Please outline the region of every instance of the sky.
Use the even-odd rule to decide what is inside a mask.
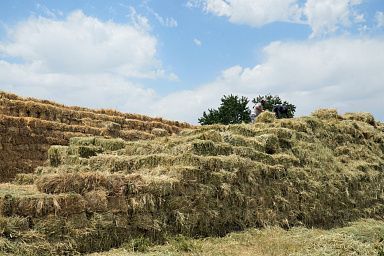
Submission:
[[[371,112],[377,120],[384,121],[384,0],[109,0],[0,0],[0,90],[25,96],[56,101],[63,104],[97,108],[108,108],[130,113],[137,113],[196,124],[204,111],[219,107],[221,96],[232,94],[247,97],[251,100],[259,95],[277,95],[296,106],[296,116],[309,115],[318,108],[336,108],[340,114],[347,112]]]

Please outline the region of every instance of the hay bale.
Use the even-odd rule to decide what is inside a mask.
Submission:
[[[121,149],[125,147],[125,142],[124,140],[120,138],[112,139],[108,139],[101,137],[72,137],[74,138],[70,138],[70,146],[95,146],[94,150],[95,149],[98,149],[114,151]]]
[[[121,128],[121,124],[113,122],[107,122],[105,123],[105,127],[108,131],[113,132],[115,132],[120,131],[122,127]]]
[[[52,166],[56,167],[63,163],[67,157],[69,153],[69,148],[66,146],[53,146],[49,148],[48,152],[48,156],[49,164]]]
[[[262,143],[264,147],[264,151],[269,154],[273,154],[278,152],[280,151],[279,138],[274,134],[265,134],[255,137],[255,139]]]
[[[13,183],[21,185],[30,185],[35,183],[33,182],[37,179],[38,175],[37,174],[29,173],[18,173],[20,174],[16,174],[16,176],[13,182]]]
[[[32,172],[35,167],[43,165],[47,158],[47,152],[50,145],[67,145],[69,137],[78,136],[100,136],[104,131],[107,136],[120,137],[130,140],[145,139],[152,139],[157,136],[149,133],[153,128],[166,130],[169,134],[173,133],[177,133],[184,127],[191,127],[188,124],[169,121],[158,118],[152,118],[139,115],[124,114],[113,111],[96,111],[88,109],[76,107],[67,107],[63,105],[47,101],[28,98],[28,99],[10,96],[5,93],[0,105],[0,137],[9,139],[6,144],[0,141],[1,155],[0,168],[1,172],[0,179],[3,181],[7,181],[13,178],[15,174],[21,171],[26,172]],[[131,129],[125,125],[125,121],[128,117],[140,121],[140,126]],[[107,127],[102,126],[107,123]],[[14,159],[20,159],[15,162]],[[137,131],[140,127],[141,131]]]
[[[69,140],[69,145],[80,146],[90,146],[95,145],[95,138],[97,137],[90,137],[87,136],[83,137],[71,137]]]
[[[45,216],[52,214],[66,216],[77,213],[83,212],[85,209],[85,203],[81,196],[77,194],[64,194],[54,195],[54,196],[41,193],[32,186],[25,185],[23,186],[10,184],[1,186],[0,193],[0,205],[1,215],[6,216],[25,216],[34,217]]]
[[[71,155],[75,155],[77,157],[85,158],[89,158],[93,156],[95,156],[99,153],[103,152],[103,148],[98,146],[70,146],[68,150]]]
[[[341,120],[334,114],[325,114],[321,119],[316,116],[265,123],[230,125],[219,125],[190,129],[177,136],[169,136],[148,141],[126,141],[102,138],[90,138],[72,139],[65,165],[42,167],[37,172],[36,186],[0,186],[0,209],[3,216],[30,216],[34,223],[47,217],[47,232],[54,232],[55,239],[63,238],[74,241],[73,245],[77,251],[86,252],[118,246],[123,240],[143,236],[160,242],[164,234],[207,235],[222,235],[230,231],[251,226],[280,225],[286,227],[298,225],[329,227],[363,216],[382,216],[384,212],[381,200],[384,177],[383,169],[384,163],[382,147],[383,137],[381,128],[354,120]],[[99,147],[104,150],[91,158],[78,158],[78,147]],[[151,127],[145,127],[144,120],[134,123],[147,132],[156,128],[165,129],[154,121]]]
[[[108,209],[108,202],[107,195],[106,191],[98,189],[99,190],[92,190],[84,194],[84,198],[86,202],[86,206],[88,211],[95,212],[106,212]]]
[[[119,136],[121,138],[127,140],[147,140],[154,139],[156,136],[147,132],[145,132],[137,130],[121,130]]]
[[[372,114],[371,113],[363,112],[360,112],[356,113],[345,113],[343,117],[348,120],[353,120],[357,121],[364,122],[373,126],[377,125],[376,124],[375,120]]]
[[[151,130],[151,134],[155,135],[157,137],[163,137],[169,135],[169,132],[167,130],[160,128],[154,128]]]
[[[337,120],[341,120],[343,119],[338,113],[336,109],[318,109],[312,113],[312,116],[316,117],[323,120],[328,120],[332,119]]]
[[[192,147],[193,153],[200,155],[228,155],[232,154],[232,147],[229,145],[225,143],[214,143],[213,141],[207,140],[195,140],[191,143]]]
[[[109,196],[120,196],[127,195],[136,191],[137,184],[133,184],[141,182],[138,177],[134,176],[119,174],[115,174],[96,172],[82,172],[80,173],[70,173],[48,174],[43,175],[36,180],[35,183],[38,191],[51,194],[70,193],[70,192],[84,195],[89,192],[96,190],[106,191]]]
[[[257,116],[255,121],[259,123],[272,123],[276,120],[276,116],[275,113],[269,111],[265,111],[261,113]]]
[[[218,131],[214,130],[209,130],[207,131],[202,133],[196,138],[203,140],[209,140],[215,142],[223,142],[223,139],[221,135]]]

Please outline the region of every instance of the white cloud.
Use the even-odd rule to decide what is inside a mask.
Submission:
[[[376,12],[375,17],[377,26],[379,27],[383,27],[384,29],[384,12]]]
[[[42,4],[38,3],[36,4],[36,8],[39,12],[40,11],[46,16],[52,18],[56,18],[56,15],[54,10],[50,10],[49,8]]]
[[[214,15],[227,17],[230,22],[237,24],[244,24],[256,27],[260,27],[266,24],[278,21],[305,24],[309,25],[313,29],[312,37],[325,35],[335,32],[341,28],[348,27],[354,22],[359,23],[364,22],[364,16],[352,9],[355,6],[361,4],[361,0],[306,0],[304,5],[298,0],[260,0],[256,1],[252,0],[190,0],[186,6],[202,8],[205,12],[214,14]]]
[[[364,15],[365,14],[359,13],[354,13],[353,16],[353,21],[356,23],[362,23],[366,22]]]
[[[177,21],[173,18],[171,17],[165,17],[165,18],[161,16],[156,12],[152,11],[152,13],[155,17],[156,19],[161,25],[166,27],[173,28],[177,27],[178,25]]]
[[[195,45],[200,47],[201,45],[202,47],[202,42],[198,39],[194,38],[193,41]]]
[[[153,15],[156,19],[162,26],[170,28],[174,28],[178,26],[178,23],[174,18],[170,17],[163,17],[149,6],[147,1],[142,1],[142,4],[149,13]]]
[[[0,43],[0,90],[10,91],[21,95],[54,100],[65,104],[101,108],[113,108],[128,112],[133,112],[153,115],[147,106],[158,98],[154,90],[146,88],[132,80],[132,78],[142,78],[178,80],[177,74],[166,72],[157,58],[157,39],[150,33],[148,21],[145,17],[136,14],[135,10],[131,8],[131,24],[118,24],[111,21],[103,21],[86,15],[78,10],[62,20],[39,17],[32,17],[8,29],[8,37]]]
[[[325,35],[337,31],[341,27],[347,27],[351,25],[351,17],[354,21],[361,22],[363,17],[359,14],[352,11],[353,6],[362,3],[358,0],[324,0],[320,1],[316,0],[308,0],[305,5],[304,12],[307,18],[307,23],[311,26],[312,30],[312,37],[321,35]]]
[[[38,73],[35,67],[29,64],[11,64],[4,61],[0,61],[0,89],[21,95],[54,100],[69,105],[78,105],[96,108],[111,108],[134,113],[146,113],[151,114],[142,106],[146,106],[157,97],[153,90],[145,88],[128,80],[121,76],[107,73],[91,74]]]
[[[300,22],[301,12],[296,0],[260,0],[256,1],[252,0],[190,0],[187,6],[192,7],[201,7],[205,11],[218,16],[224,16],[229,18],[230,22],[238,24],[247,24],[255,27],[259,27],[271,22],[277,21]]]
[[[82,11],[76,11],[68,16],[65,20],[58,20],[39,17],[34,17],[19,24],[9,32],[7,42],[0,42],[0,54],[19,58],[28,63],[32,63],[39,68],[39,72],[82,73],[113,72],[129,77],[144,77],[153,78],[159,76],[165,76],[160,63],[156,57],[156,51],[157,39],[148,32],[148,24],[144,17],[137,15],[133,15],[133,25],[116,24],[111,21],[104,22],[92,17],[86,16]]]
[[[235,66],[224,70],[217,79],[194,90],[177,92],[162,99],[153,105],[156,114],[166,116],[173,119],[183,120],[196,123],[199,116],[209,108],[217,108],[221,97],[225,94],[231,93],[246,96],[250,99],[260,94],[270,93],[279,95],[297,106],[297,115],[309,114],[316,109],[321,107],[332,108],[338,108],[340,112],[353,111],[366,111],[371,112],[378,118],[384,121],[384,111],[381,106],[384,93],[382,81],[384,81],[384,55],[378,53],[384,52],[384,39],[364,39],[338,38],[312,42],[293,42],[289,43],[275,42],[264,48],[265,62],[250,68]],[[189,111],[180,111],[180,106]]]

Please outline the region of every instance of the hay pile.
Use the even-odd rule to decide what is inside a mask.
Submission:
[[[49,151],[49,166],[39,167],[33,175],[18,176],[15,182],[31,185],[5,185],[0,188],[0,207],[4,225],[1,242],[5,245],[0,253],[25,252],[59,254],[105,250],[137,237],[147,237],[152,240],[162,242],[169,234],[182,234],[188,236],[214,236],[249,227],[263,227],[269,225],[278,225],[285,228],[302,225],[310,227],[331,227],[363,217],[382,217],[384,212],[384,134],[382,124],[374,121],[372,115],[359,113],[342,116],[331,110],[321,110],[308,117],[276,120],[261,119],[254,124],[226,125],[214,125],[184,130],[178,135],[157,138],[150,141],[126,141],[96,137],[71,139],[68,146],[52,146]]]
[[[129,114],[125,114],[110,110],[101,110],[97,111],[89,109],[76,107],[69,107],[52,102],[20,97],[0,91],[0,182],[8,181],[15,177],[16,174],[32,172],[34,168],[42,164],[47,158],[47,154],[48,148],[52,145],[67,145],[69,138],[77,136],[91,136],[118,137],[127,140],[152,139],[158,136],[168,136],[179,132],[183,128],[191,126],[187,124],[164,120],[160,118],[152,118],[140,115]]]

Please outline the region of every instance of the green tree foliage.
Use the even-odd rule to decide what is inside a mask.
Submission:
[[[269,94],[264,96],[259,95],[257,98],[252,100],[252,101],[255,105],[258,101],[259,103],[263,97],[264,99],[265,97],[266,101],[263,105],[263,108],[266,110],[272,111],[274,106],[279,105],[279,104],[287,107],[288,111],[287,115],[282,116],[282,118],[292,118],[294,115],[296,108],[296,106],[287,102],[288,101],[282,101],[279,96],[273,96]]]
[[[246,97],[240,97],[236,96],[232,95],[226,96],[224,95],[221,99],[221,103],[220,107],[216,110],[217,109],[208,109],[208,114],[204,111],[202,117],[198,119],[198,122],[203,125],[216,124],[214,123],[229,124],[233,124],[245,122],[248,123],[250,122],[250,110],[247,105],[248,105],[249,101]]]

